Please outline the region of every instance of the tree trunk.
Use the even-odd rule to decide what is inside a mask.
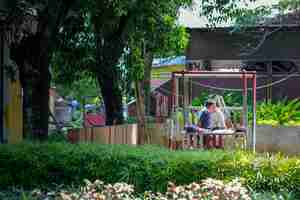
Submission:
[[[145,103],[143,86],[142,85],[143,81],[141,80],[136,80],[135,83],[136,104],[137,115],[138,125],[138,144],[142,145],[147,143],[147,137],[146,124],[146,120],[145,115],[146,117],[145,108]]]
[[[101,37],[97,33],[98,36],[96,41],[97,45],[97,52],[96,56],[97,62],[97,69],[95,70],[97,78],[101,91],[105,106],[106,114],[106,125],[121,124],[123,123],[123,114],[122,93],[120,81],[121,78],[120,71],[118,68],[119,59],[123,52],[125,45],[120,39],[118,35],[114,37],[110,38],[110,40],[106,41]]]
[[[20,69],[20,76],[21,82],[23,89],[23,98],[24,120],[24,133],[26,137],[31,137],[35,139],[43,140],[47,138],[48,132],[49,104],[48,105],[49,99],[50,77],[49,68],[49,58],[48,51],[49,39],[41,33],[37,33],[36,35],[28,37],[21,42],[21,44],[14,48],[12,48],[12,59],[16,62]]]
[[[153,58],[153,54],[149,52],[145,52],[144,59],[145,68],[144,71],[144,85],[145,103],[145,111],[147,116],[150,116],[151,110],[151,74]]]
[[[106,125],[122,124],[123,122],[123,118],[122,97],[122,93],[120,89],[117,86],[118,79],[117,79],[113,76],[110,78],[100,77],[99,76],[98,81],[101,85],[101,91],[105,106],[106,118]]]

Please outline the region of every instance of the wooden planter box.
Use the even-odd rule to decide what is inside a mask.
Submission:
[[[258,152],[281,152],[285,154],[292,155],[300,155],[300,127],[284,127],[282,126],[278,127],[274,127],[266,125],[260,125],[257,127],[256,144],[256,148]]]
[[[107,126],[103,127],[83,128],[76,130],[70,131],[68,134],[68,138],[71,143],[84,142],[89,142],[101,144],[124,144],[136,146],[138,143],[138,128],[137,124],[124,124],[126,125]],[[149,134],[146,141],[143,143],[148,144],[152,144],[164,146],[168,147],[168,130],[165,124],[157,123],[152,124],[148,124],[147,128]]]
[[[80,129],[79,137],[79,141],[82,142],[90,142],[102,144],[120,144],[137,145],[137,136],[138,138],[137,129],[137,125],[135,124],[131,124],[127,125],[123,125],[109,126],[102,127],[84,128]]]

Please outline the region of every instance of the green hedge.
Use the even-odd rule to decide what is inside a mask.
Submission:
[[[0,187],[14,186],[31,187],[44,185],[48,185],[52,183],[65,184],[80,183],[85,177],[91,180],[98,179],[111,183],[124,181],[136,185],[138,191],[152,190],[153,191],[164,191],[169,180],[179,184],[185,184],[200,180],[209,177],[225,180],[229,180],[237,177],[241,177],[245,179],[245,183],[253,189],[259,191],[273,191],[286,190],[300,193],[300,159],[294,158],[285,158],[281,156],[265,156],[239,152],[234,153],[219,151],[196,151],[172,152],[158,147],[148,146],[136,148],[125,146],[94,145],[88,144],[72,145],[64,143],[55,143],[51,144],[32,144],[10,145],[0,145]]]

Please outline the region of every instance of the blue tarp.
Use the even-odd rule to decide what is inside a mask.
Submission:
[[[185,65],[186,59],[186,57],[184,56],[178,56],[178,57],[162,58],[158,58],[153,60],[153,67],[172,66],[173,65]]]

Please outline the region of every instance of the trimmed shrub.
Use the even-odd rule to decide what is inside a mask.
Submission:
[[[108,183],[124,182],[135,185],[138,192],[147,191],[159,191],[164,192],[167,188],[167,184],[171,181],[178,185],[185,185],[194,182],[199,182],[204,179],[211,178],[228,181],[232,180],[238,177],[242,178],[244,184],[258,191],[278,191],[285,190],[300,193],[300,159],[296,158],[287,158],[280,155],[273,156],[265,155],[257,155],[249,153],[241,152],[207,151],[189,151],[173,152],[163,148],[150,146],[138,147],[86,144],[72,145],[64,143],[53,143],[49,144],[36,144],[0,145],[0,188],[11,186],[34,187],[53,183],[60,184],[68,184],[79,183],[84,179],[94,180],[98,179]]]

